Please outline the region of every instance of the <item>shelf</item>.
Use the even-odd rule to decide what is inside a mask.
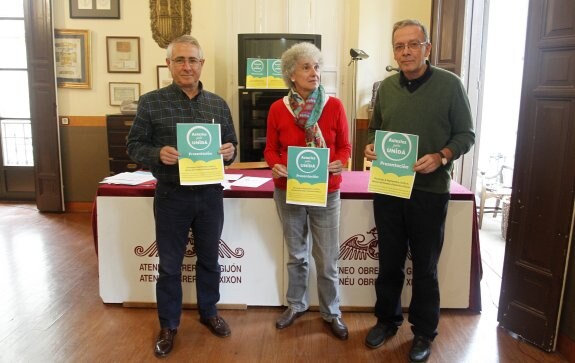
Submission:
[[[239,115],[240,135],[240,158],[242,162],[259,161],[263,160],[263,152],[266,142],[266,131],[268,111],[272,103],[281,98],[287,94],[287,89],[240,89],[239,96],[239,103],[240,111]]]

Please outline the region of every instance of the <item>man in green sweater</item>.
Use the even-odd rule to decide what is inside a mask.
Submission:
[[[388,77],[380,85],[369,130],[369,143],[365,148],[365,157],[369,160],[377,159],[373,144],[376,130],[382,130],[419,135],[418,157],[413,169],[416,173],[413,190],[410,198],[406,199],[380,194],[374,194],[374,216],[379,238],[379,272],[375,285],[376,296],[375,313],[378,322],[368,333],[365,342],[368,347],[377,348],[394,335],[403,321],[401,294],[405,279],[404,266],[409,249],[412,258],[413,268],[413,285],[408,317],[414,337],[409,357],[411,362],[426,362],[431,352],[431,344],[437,333],[440,311],[440,298],[437,267],[443,243],[445,222],[449,198],[452,162],[468,151],[474,143],[475,136],[469,102],[464,88],[459,78],[450,72],[431,66],[426,59],[430,55],[431,47],[426,29],[418,20],[403,20],[394,25],[392,36],[393,51],[400,70],[399,74]]]

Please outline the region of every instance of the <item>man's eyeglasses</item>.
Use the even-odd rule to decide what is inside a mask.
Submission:
[[[410,51],[419,50],[422,45],[425,45],[429,43],[425,42],[422,42],[410,41],[412,42],[404,43],[398,43],[393,46],[393,49],[395,53],[400,53],[407,47]]]
[[[198,66],[204,62],[202,61],[204,60],[193,57],[188,58],[183,57],[179,57],[170,60],[173,62],[177,65],[179,66],[183,66],[184,64],[188,63],[193,67],[194,67]]]

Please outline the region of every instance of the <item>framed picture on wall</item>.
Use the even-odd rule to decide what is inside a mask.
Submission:
[[[55,51],[55,62],[57,85],[62,88],[82,88],[91,89],[91,77],[90,34],[88,30],[73,30],[55,29],[54,49]]]
[[[117,106],[121,105],[123,101],[138,101],[140,94],[140,83],[118,82],[109,82],[109,91],[110,105]]]
[[[120,19],[120,0],[70,0],[70,18],[87,18],[110,19]]]
[[[140,73],[140,37],[127,37],[107,36],[106,39],[107,63],[107,68],[109,73]]]
[[[171,74],[167,65],[158,65],[157,68],[157,88],[162,88],[170,85],[171,84],[173,80]]]

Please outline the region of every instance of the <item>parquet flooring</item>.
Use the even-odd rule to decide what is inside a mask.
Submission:
[[[0,289],[1,293],[0,316],[0,362],[151,362],[159,360],[153,356],[153,346],[158,327],[155,309],[126,308],[102,303],[98,291],[98,266],[93,244],[89,213],[41,214],[32,205],[0,203]],[[231,337],[222,339],[214,336],[199,321],[197,311],[185,309],[173,352],[164,361],[173,362],[406,362],[412,336],[408,324],[404,324],[395,337],[378,350],[369,349],[363,343],[366,333],[375,322],[374,314],[362,312],[345,312],[343,316],[350,330],[350,340],[340,341],[333,337],[317,312],[308,312],[291,327],[281,331],[275,329],[274,321],[283,309],[278,307],[251,307],[246,310],[222,310],[221,314],[233,328]],[[479,314],[458,310],[443,310],[438,335],[429,362],[453,363],[468,362],[567,362],[558,354],[549,354],[515,338],[497,326],[495,300],[486,284],[490,269],[484,269],[483,290],[483,312]]]

